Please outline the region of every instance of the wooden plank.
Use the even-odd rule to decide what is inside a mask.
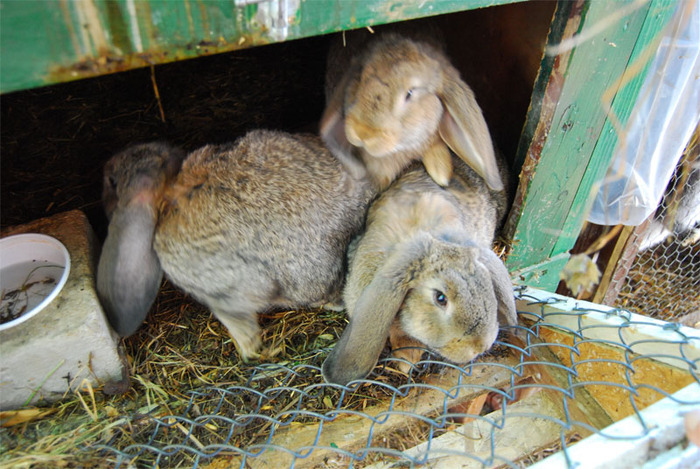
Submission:
[[[306,467],[312,467],[321,464],[328,458],[337,460],[343,458],[339,450],[353,452],[369,446],[381,447],[382,438],[417,421],[415,415],[428,417],[460,403],[468,402],[482,394],[490,392],[488,388],[500,388],[509,384],[513,374],[510,369],[490,364],[477,363],[471,366],[473,376],[468,380],[469,387],[462,387],[456,398],[446,397],[444,390],[452,389],[457,385],[459,374],[452,370],[440,375],[431,377],[426,383],[441,389],[429,388],[415,388],[409,395],[394,402],[393,409],[389,412],[386,404],[363,409],[361,415],[341,411],[332,422],[299,426],[275,428],[275,434],[270,445],[292,451],[306,453],[313,450],[310,455],[296,461]],[[292,455],[284,451],[267,451],[258,457],[246,460],[250,467],[289,467],[293,460]],[[512,367],[517,365],[519,358],[512,355],[498,359],[498,363]],[[373,419],[381,419],[382,423],[373,423]]]
[[[531,313],[538,316],[546,314],[545,324],[552,328],[558,327],[565,331],[577,331],[583,339],[598,340],[604,343],[620,343],[622,339],[628,346],[630,352],[639,355],[648,355],[650,359],[684,370],[688,370],[688,362],[700,362],[700,330],[678,325],[671,328],[667,322],[625,311],[623,317],[617,314],[615,308],[570,298],[539,290],[529,288],[521,292],[516,306],[520,313]],[[686,337],[685,342],[680,339]]]
[[[403,2],[394,0],[366,1],[304,0],[236,0],[232,1],[190,0],[179,1],[161,0],[89,0],[67,1],[23,0],[19,1],[2,1],[0,19],[1,93],[201,56],[354,28],[514,2],[520,0],[447,0],[436,2]]]
[[[571,58],[571,51],[556,55],[545,54],[534,87],[532,97],[516,154],[512,172],[519,175],[519,182],[510,212],[503,229],[505,239],[510,239],[513,246],[506,264],[511,271],[525,268],[541,263],[534,260],[526,259],[516,263],[514,258],[510,259],[513,252],[521,253],[525,248],[520,246],[515,236],[517,231],[529,218],[525,210],[529,195],[530,186],[535,176],[557,107],[562,91],[565,70]],[[572,2],[558,2],[547,39],[547,44],[556,44],[572,38],[579,29],[582,21],[583,0]],[[518,254],[521,258],[524,254]]]
[[[546,290],[551,289],[551,285],[557,285],[560,280],[560,272],[569,260],[569,254],[557,256],[549,259],[539,264],[533,265],[521,269],[509,271],[512,280],[515,285],[527,285],[531,287],[538,288]]]
[[[622,420],[605,429],[603,433],[591,436],[568,448],[566,456],[562,451],[530,467],[534,469],[555,469],[584,463],[586,468],[637,467],[660,467],[652,462],[648,465],[644,464],[655,458],[658,454],[680,445],[684,445],[685,435],[683,428],[684,413],[698,408],[698,396],[700,396],[700,384],[694,383],[677,392],[670,398],[665,398],[643,410],[641,414],[644,423],[635,415]],[[700,450],[695,446],[693,452],[687,455],[687,466],[680,464],[680,456],[676,463],[672,462],[665,467],[694,467],[700,457]],[[682,403],[694,402],[695,404]]]
[[[593,298],[593,303],[601,303],[607,305],[613,305],[615,302],[638,252],[638,235],[645,232],[648,228],[651,217],[638,227],[625,227],[616,242],[613,252],[607,261],[606,267],[598,287]]]
[[[618,421],[659,400],[664,395],[653,389],[645,386],[649,385],[670,395],[694,382],[695,378],[688,371],[673,367],[659,361],[638,357],[628,353],[624,349],[593,342],[575,342],[573,336],[545,327],[540,327],[540,335],[545,342],[574,346],[578,352],[573,363],[571,359],[573,355],[569,349],[562,347],[552,347],[553,352],[563,364],[574,369],[577,374],[576,381],[580,383],[592,383],[584,385],[586,390],[614,421]]]
[[[574,50],[556,57],[544,91],[533,98],[542,102],[532,106],[526,129],[533,127],[532,121],[538,122],[532,133],[524,132],[519,151],[524,162],[520,185],[514,206],[506,226],[506,233],[513,241],[513,249],[507,261],[508,269],[517,270],[545,263],[550,257],[567,252],[573,245],[583,218],[583,210],[577,204],[582,200],[600,171],[588,172],[587,167],[606,167],[611,153],[601,146],[593,159],[598,140],[607,118],[600,99],[608,89],[615,89],[633,54],[649,37],[639,35],[649,33],[665,24],[669,16],[660,13],[664,4],[668,7],[668,1],[660,0],[647,3],[619,2],[596,2],[576,3],[568,13],[567,22],[562,22],[565,31],[560,37],[567,39],[602,22],[607,23],[622,9],[634,6],[635,10],[592,37],[583,39]],[[557,284],[547,285],[540,283],[540,287],[554,290]],[[646,21],[651,11],[659,21]]]
[[[566,421],[566,417],[557,402],[557,396],[552,391],[542,391],[525,400],[508,405],[504,414],[499,410],[466,424],[455,430],[404,451],[405,456],[419,460],[427,457],[427,463],[420,466],[432,469],[471,468],[483,468],[482,460],[486,462],[486,467],[497,467],[508,461],[518,460],[539,449],[549,446],[560,439],[563,429],[560,424],[542,416],[546,416],[562,421]],[[393,466],[392,462],[383,462],[371,465],[368,469],[387,469]],[[499,429],[491,422],[498,422],[504,424]]]
[[[569,418],[597,429],[602,429],[613,423],[612,418],[585,387],[577,387],[572,390],[573,397],[560,396],[562,405],[566,405]],[[555,366],[546,366],[540,363],[536,373],[539,382],[564,389],[569,389],[573,381],[578,381],[571,376],[570,370]],[[533,360],[543,363],[556,364],[563,364],[558,355],[552,351],[553,347],[532,347]],[[589,434],[587,430],[579,428],[579,433],[583,435]]]
[[[651,0],[647,13],[624,72],[614,80],[601,96],[602,109],[609,108],[602,131],[598,139],[563,226],[562,233],[551,252],[552,256],[568,251],[573,246],[593,203],[594,197],[598,190],[599,181],[604,177],[612,159],[614,150],[624,135],[624,127],[637,101],[638,96],[647,74],[648,67],[655,55],[664,32],[678,5],[676,0]]]
[[[430,443],[425,442],[403,452],[409,458],[420,459],[427,457],[426,467],[433,469],[457,467],[482,467],[482,461],[489,461],[492,454],[491,438],[496,458],[489,466],[498,466],[507,461],[514,461],[524,458],[542,448],[550,447],[560,441],[563,432],[567,437],[575,433],[583,438],[591,434],[590,427],[601,430],[614,422],[584,387],[573,389],[574,397],[568,397],[556,388],[569,389],[571,382],[570,371],[559,367],[560,359],[546,347],[530,347],[531,357],[525,359],[523,369],[524,375],[531,377],[532,383],[530,387],[520,389],[529,395],[522,400],[507,404],[504,418],[502,411],[496,411],[477,420],[472,420],[456,429],[433,439]],[[368,467],[375,469],[391,468],[391,462],[381,462]],[[557,419],[568,424],[578,422],[576,426],[565,430],[563,426],[550,419]],[[504,427],[495,429],[489,421],[502,422]],[[525,343],[513,338],[513,344],[525,349]]]

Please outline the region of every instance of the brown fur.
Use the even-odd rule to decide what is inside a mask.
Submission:
[[[387,337],[392,336],[392,348],[420,343],[452,362],[464,364],[489,348],[497,337],[498,324],[513,325],[516,319],[512,288],[506,268],[490,249],[497,223],[503,212],[504,193],[490,191],[483,180],[460,160],[453,158],[454,175],[447,188],[441,188],[419,167],[409,170],[373,203],[368,214],[366,229],[349,252],[349,270],[343,297],[351,321],[323,366],[324,377],[329,381],[343,384],[364,377],[376,363]],[[419,356],[414,349],[394,354],[411,362]],[[444,294],[445,304],[437,302],[438,294]]]
[[[495,190],[503,190],[488,129],[472,91],[460,78],[458,73],[441,50],[426,42],[388,33],[362,44],[350,62],[343,67],[348,70],[337,83],[327,83],[327,106],[321,121],[321,134],[331,150],[344,164],[350,165],[359,160],[378,189],[385,189],[413,161],[423,160],[430,175],[438,184],[445,186],[450,182],[452,167],[448,147],[471,166]],[[331,57],[328,67],[339,67],[341,61]],[[329,80],[336,80],[339,74],[328,72]],[[332,49],[331,56],[340,54],[337,49]]]

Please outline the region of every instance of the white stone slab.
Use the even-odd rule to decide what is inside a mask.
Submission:
[[[0,410],[17,408],[26,404],[60,399],[67,392],[79,388],[86,378],[95,388],[108,381],[119,381],[122,377],[122,364],[118,352],[118,338],[109,325],[99,302],[95,289],[95,274],[99,245],[85,215],[80,211],[72,211],[34,221],[28,224],[3,230],[2,236],[31,232],[44,234],[55,237],[65,245],[71,257],[71,270],[65,286],[56,298],[40,313],[14,327],[0,331]]]

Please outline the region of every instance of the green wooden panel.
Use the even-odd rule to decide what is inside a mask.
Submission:
[[[513,2],[515,0],[439,0],[435,1],[361,0],[121,0],[0,0],[0,93],[34,87],[145,66],[293,39],[390,22]]]
[[[568,261],[570,256],[567,252],[547,259],[546,261],[540,264],[529,266],[519,270],[511,270],[510,275],[512,280],[515,285],[526,285],[537,288],[544,289],[551,291],[556,288],[560,280],[559,274]]]
[[[634,107],[647,74],[647,70],[656,50],[664,27],[672,17],[678,4],[676,0],[661,0],[652,3],[630,58],[626,71],[631,77],[622,79],[622,87],[617,91],[609,111],[619,121],[619,125],[624,126],[628,120]],[[594,187],[604,176],[613,156],[613,152],[618,142],[618,133],[610,118],[607,118],[597,142],[592,156],[564,224],[562,235],[553,248],[552,256],[569,251],[575,243],[595,197]]]
[[[606,123],[606,115],[600,99],[624,72],[634,55],[648,44],[651,37],[665,25],[671,13],[670,0],[655,0],[645,4],[576,47],[566,61],[553,65],[552,71],[542,69],[547,75],[538,81],[546,84],[540,95],[534,98],[549,103],[532,105],[531,111],[538,114],[527,119],[536,121],[537,130],[531,123],[531,133],[527,134],[528,124],[519,151],[526,153],[520,155],[531,178],[526,186],[520,188],[521,199],[518,213],[512,214],[507,226],[513,241],[513,249],[507,261],[510,271],[523,271],[532,266],[544,266],[553,258],[566,253],[574,244],[584,217],[590,187],[609,163],[612,150],[602,138],[600,147],[597,143]],[[591,1],[565,9],[558,9],[557,15],[567,15],[567,20],[556,20],[565,27],[570,27],[580,14],[579,33],[614,16],[617,11],[633,1]],[[635,99],[638,88],[630,84],[615,102],[617,114],[623,110],[623,102],[629,103]],[[538,283],[540,288],[555,289],[558,279],[551,275],[549,285]],[[547,114],[541,107],[556,106]]]

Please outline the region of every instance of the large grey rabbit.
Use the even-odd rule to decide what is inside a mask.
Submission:
[[[362,38],[363,31],[348,33],[348,48],[338,43],[331,47],[326,82],[326,107],[320,126],[321,135],[333,153],[358,177],[368,175],[379,189],[384,189],[414,161],[421,160],[432,178],[444,187],[449,183],[452,170],[450,149],[483,177],[492,190],[502,190],[503,186],[487,125],[473,93],[439,46],[439,42],[412,31],[408,36],[391,32],[368,38]]]
[[[98,292],[112,324],[121,335],[132,334],[143,321],[156,295],[163,271],[178,286],[211,309],[212,313],[225,325],[244,359],[256,358],[261,345],[257,314],[273,307],[300,307],[339,302],[345,270],[345,252],[350,241],[362,228],[368,204],[375,192],[367,181],[353,178],[323,145],[319,137],[254,130],[233,144],[204,147],[188,155],[177,172],[182,156],[179,150],[160,144],[147,144],[130,148],[112,158],[105,168],[105,199],[111,219],[98,270]]]
[[[416,166],[398,179],[369,208],[365,231],[353,244],[349,252],[349,270],[343,297],[351,322],[322,366],[326,381],[343,384],[365,377],[375,365],[388,336],[393,349],[417,345],[425,346],[452,362],[463,364],[490,348],[497,336],[499,325],[514,325],[516,319],[513,291],[508,272],[502,262],[491,250],[495,229],[505,210],[505,193],[488,189],[484,180],[458,158],[453,158],[454,173],[446,189],[437,184],[421,166]],[[394,354],[415,363],[420,357],[420,350],[406,348]]]

